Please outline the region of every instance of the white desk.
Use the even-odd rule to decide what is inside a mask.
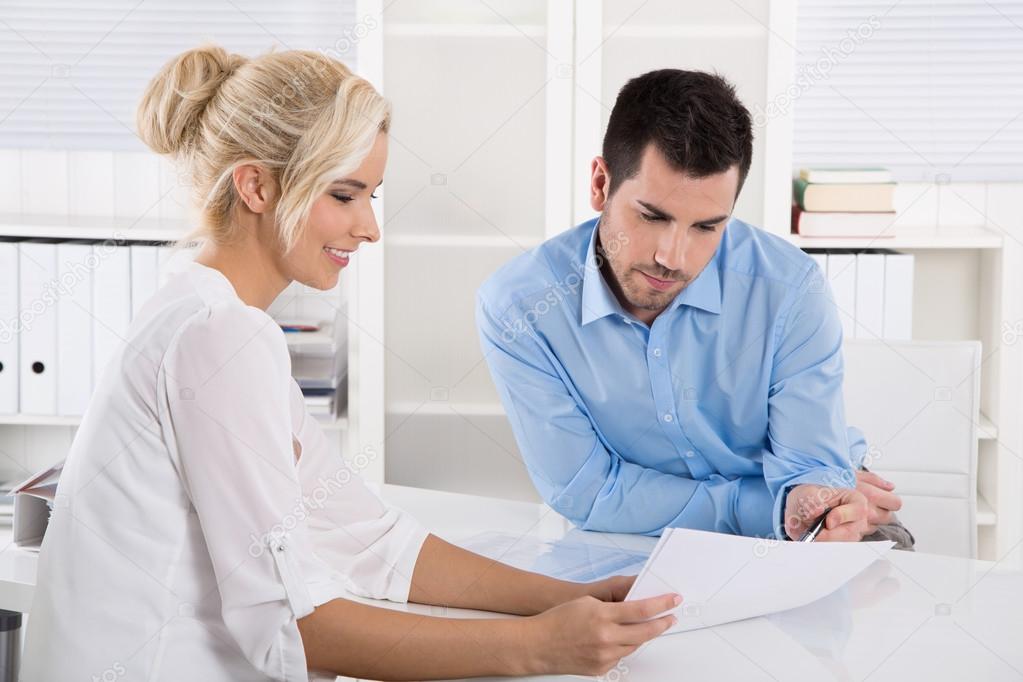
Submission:
[[[656,639],[603,678],[608,682],[686,681],[829,680],[1023,680],[1023,572],[1003,565],[913,553],[891,552],[889,560],[877,562],[844,589],[810,606],[775,615]],[[614,542],[631,549],[652,548],[653,538],[589,534],[575,531],[553,512],[540,505],[384,485],[384,497],[411,512],[440,535],[456,541],[488,530],[556,540],[571,531],[574,537],[596,542]],[[0,554],[0,608],[25,611],[29,607],[35,572],[35,554],[9,547]],[[394,608],[472,618],[473,612],[408,605],[387,605]]]

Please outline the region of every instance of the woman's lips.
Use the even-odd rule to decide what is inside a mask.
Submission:
[[[349,263],[351,252],[345,251],[338,249],[334,249],[330,247],[324,247],[323,251],[334,263],[342,267],[346,266]]]

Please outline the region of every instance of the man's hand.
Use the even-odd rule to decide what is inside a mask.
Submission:
[[[857,490],[844,488],[838,488],[809,484],[803,484],[792,488],[787,495],[785,511],[785,529],[790,539],[797,540],[826,508],[831,507],[822,530],[817,536],[815,541],[858,541],[869,532],[868,513],[868,501],[864,494]]]
[[[893,520],[893,512],[898,511],[902,505],[900,497],[893,492],[895,485],[872,472],[860,470],[857,473],[857,484],[856,489],[866,497],[868,504],[868,527],[867,534],[874,532],[879,525],[890,524]]]

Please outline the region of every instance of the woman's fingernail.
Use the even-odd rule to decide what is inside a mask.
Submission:
[[[678,605],[682,602],[682,598],[681,595],[676,594],[673,599],[673,603],[676,607]]]

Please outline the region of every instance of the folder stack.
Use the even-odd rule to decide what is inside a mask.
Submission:
[[[34,239],[14,240],[0,240],[0,414],[73,417],[83,415],[98,381],[123,345],[132,320],[142,314],[146,303],[169,276],[194,256],[191,251],[164,245],[102,241]]]
[[[16,242],[0,240],[0,414],[13,414],[18,412],[19,396],[19,361],[18,310],[19,256]]]
[[[870,250],[859,252],[844,250],[834,250],[827,252],[810,252],[828,281],[839,318],[842,322],[844,338],[910,340],[912,335],[914,256],[885,250]]]

